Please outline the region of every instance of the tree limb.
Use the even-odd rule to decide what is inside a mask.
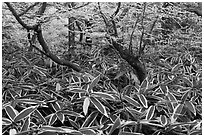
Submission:
[[[99,12],[104,21],[107,27],[108,25],[109,27],[109,20],[108,19],[102,11],[100,5],[99,1],[98,3],[98,6]]]
[[[45,11],[47,4],[48,3],[44,2],[43,3],[39,10],[37,14],[40,16],[42,16]],[[30,46],[29,51],[33,51],[32,50],[34,46],[33,42],[35,41],[36,37],[37,34],[35,32],[32,37],[31,39],[30,37],[29,43],[30,41]],[[28,32],[31,30],[27,30]],[[27,34],[30,35],[30,33]],[[28,37],[28,39],[29,39],[29,38]],[[38,51],[39,51],[39,50],[38,49]]]
[[[75,23],[76,21],[76,26],[77,26],[80,32],[80,35],[79,42],[82,42],[83,38],[83,34],[84,34],[82,31],[82,29],[79,21],[76,20]]]
[[[34,28],[38,26],[35,25],[31,26],[28,26],[26,23],[25,25],[25,21],[24,23],[21,18],[20,18],[15,10],[9,2],[5,2],[9,9],[12,13],[16,19],[22,26],[28,30],[32,30],[36,29]]]
[[[187,8],[189,9],[185,9],[188,11],[196,14],[197,15],[202,17],[202,9],[194,8]]]
[[[109,18],[105,16],[105,15],[102,11],[100,5],[100,4],[98,1],[98,6],[100,14],[104,21],[106,26],[106,30],[108,34],[113,36],[117,36],[117,30],[116,26],[115,21],[113,18],[109,17]]]
[[[124,8],[124,9],[120,15],[119,14],[119,19],[122,20],[128,12],[130,8],[131,7],[128,7]]]
[[[68,66],[69,67],[78,72],[81,72],[82,70],[79,66],[68,61],[59,59],[56,55],[52,54],[47,45],[47,44],[44,39],[42,33],[41,27],[39,26],[37,30],[35,30],[37,33],[37,37],[39,42],[43,49],[46,54],[46,56],[47,56],[55,62],[59,64],[60,65]]]
[[[182,7],[183,9],[189,12],[194,13],[198,16],[202,17],[202,2],[197,2],[197,6],[191,4],[193,3],[190,2],[185,3],[182,5],[185,7]],[[180,7],[180,5],[176,3],[172,3],[172,5]]]
[[[118,13],[120,9],[121,3],[122,2],[118,2],[118,5],[116,10],[111,16],[111,18],[114,18]]]
[[[121,57],[122,58],[127,61],[130,66],[134,69],[134,74],[135,72],[141,84],[142,82],[146,77],[147,73],[147,72],[144,65],[140,62],[139,57],[140,56],[135,56],[131,54],[130,54],[128,49],[123,47],[122,45],[118,43],[116,39],[118,37],[114,34],[116,33],[111,33],[110,36],[108,36],[106,37],[110,44],[117,50]],[[102,12],[100,8],[100,4],[98,3],[99,8],[102,18],[103,18],[106,25],[106,27],[108,30],[109,33],[109,29],[116,30],[117,30],[115,23],[113,19],[112,20],[108,20],[108,19]],[[112,28],[109,28],[110,27]]]
[[[55,62],[61,65],[67,66],[78,72],[83,72],[82,68],[79,67],[79,66],[68,61],[59,59],[56,55],[52,54],[51,51],[50,51],[48,46],[44,39],[42,34],[42,30],[40,24],[35,25],[31,26],[29,26],[22,21],[21,18],[20,18],[15,10],[9,2],[6,2],[6,3],[9,8],[9,9],[12,13],[16,19],[25,29],[30,30],[34,30],[36,32],[37,38],[40,44],[41,45],[44,52],[45,53],[41,52],[42,53],[47,56]],[[41,7],[39,11],[39,13],[41,16],[44,12],[46,8],[46,3],[44,2]]]
[[[143,41],[143,45],[141,51],[145,51],[144,50],[146,46],[149,42],[148,37],[149,39],[155,26],[158,18],[158,15],[155,20],[153,22],[149,32],[146,39],[144,40]]]
[[[140,38],[139,51],[139,55],[140,57],[143,52],[142,49],[143,38],[144,36],[144,16],[146,8],[146,1],[144,4],[142,16],[142,33]]]
[[[43,15],[43,14],[45,11],[47,6],[47,2],[43,2],[41,7],[38,13],[39,15]]]
[[[25,10],[19,14],[18,15],[19,17],[25,14],[32,8],[39,4],[39,2],[35,2],[34,4],[30,6]]]
[[[131,33],[129,47],[129,51],[131,55],[132,52],[132,43],[133,35],[135,31],[135,29],[137,25],[137,24],[139,21],[139,16],[138,14],[137,19],[134,24],[132,33]]]
[[[122,58],[127,61],[130,66],[134,69],[134,72],[137,76],[141,84],[142,82],[146,77],[147,75],[147,72],[144,65],[139,61],[139,57],[138,56],[134,56],[131,54],[129,54],[129,50],[125,48],[121,45],[115,40],[112,38],[107,37],[108,40],[112,45],[119,53]]]

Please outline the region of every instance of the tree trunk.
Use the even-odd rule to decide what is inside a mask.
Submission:
[[[147,75],[147,72],[145,68],[144,64],[142,64],[142,61],[141,63],[138,56],[135,56],[131,54],[129,54],[129,50],[125,48],[123,48],[123,46],[118,43],[112,39],[111,38],[112,42],[110,43],[112,43],[114,48],[118,51],[121,57],[128,62],[131,67],[132,65],[133,70],[134,69],[137,76],[141,84],[142,82],[146,77]]]

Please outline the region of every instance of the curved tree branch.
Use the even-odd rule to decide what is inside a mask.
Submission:
[[[68,61],[59,59],[56,55],[52,54],[48,47],[48,46],[43,37],[41,28],[39,25],[37,30],[35,30],[37,33],[37,38],[45,53],[46,53],[46,57],[47,56],[55,62],[59,64],[60,65],[62,65],[67,66],[78,72],[82,72],[83,71],[82,68],[77,65],[72,63]]]
[[[18,15],[19,17],[25,14],[31,9],[37,5],[39,4],[39,2],[35,2],[34,4],[30,6],[25,10],[19,14]]]
[[[193,2],[198,4],[196,5],[192,4],[193,3],[189,2],[183,4],[184,7],[181,8],[189,12],[194,13],[198,16],[202,17],[202,2]],[[170,4],[176,6],[180,7],[181,6],[176,3],[172,3]]]
[[[144,65],[139,61],[139,56],[135,56],[131,54],[129,54],[129,50],[125,48],[114,39],[112,38],[107,37],[108,40],[112,45],[119,53],[122,58],[127,61],[130,66],[135,70],[134,72],[137,76],[141,84],[142,82],[146,77],[147,75],[147,72]]]
[[[110,17],[104,16],[106,15],[102,12],[99,1],[98,4],[98,6],[100,14],[104,21],[106,26],[106,30],[109,35],[117,37],[115,36],[118,36],[117,32],[116,23],[115,25],[115,20],[111,17]]]
[[[116,10],[111,16],[111,18],[114,18],[118,13],[120,9],[121,3],[122,2],[118,2],[118,5]]]
[[[38,26],[36,25],[30,26],[26,24],[24,24],[26,23],[22,21],[22,20],[18,15],[16,11],[9,2],[5,2],[9,9],[12,13],[16,19],[25,29],[29,30],[33,30]]]
[[[190,12],[194,13],[198,16],[201,16],[202,18],[202,7],[200,8],[201,7],[196,7],[194,8],[187,8],[186,10]]]
[[[83,72],[82,68],[79,67],[79,66],[68,61],[59,59],[56,55],[52,54],[51,51],[50,51],[48,46],[44,39],[42,34],[42,30],[40,24],[32,25],[34,26],[29,26],[23,22],[21,18],[20,18],[15,10],[9,2],[6,2],[6,3],[9,8],[9,9],[12,13],[16,19],[23,27],[29,31],[30,30],[34,30],[36,32],[37,38],[40,44],[41,45],[45,55],[47,56],[55,62],[61,65],[67,66],[71,68],[76,71],[81,72]],[[39,15],[42,15],[44,12],[46,8],[46,2],[44,2],[41,7],[39,11]]]
[[[147,72],[144,65],[140,62],[139,57],[140,56],[135,56],[129,53],[129,50],[125,48],[120,44],[117,42],[116,37],[118,36],[114,35],[117,33],[109,33],[110,30],[115,30],[117,31],[116,25],[113,19],[108,20],[108,17],[107,17],[102,13],[99,2],[98,5],[100,11],[101,15],[101,16],[103,19],[106,25],[106,27],[108,31],[109,32],[106,32],[110,34],[110,38],[109,36],[106,37],[109,42],[113,47],[117,50],[121,57],[122,58],[127,61],[130,66],[134,69],[134,74],[135,72],[141,84],[142,82],[146,77],[147,73]]]
[[[33,47],[36,49],[34,46],[34,43],[37,36],[36,35],[38,34],[34,33],[32,37],[33,38],[29,38],[29,36],[28,39],[30,44],[29,51],[32,51]],[[39,10],[37,14],[40,16],[42,16],[45,11],[47,4],[46,2],[43,2],[42,5]],[[28,36],[31,35],[29,32],[31,31],[27,29],[28,32]],[[37,50],[39,51],[38,48]]]
[[[99,12],[104,21],[107,27],[108,25],[109,27],[109,20],[102,11],[100,5],[99,1],[98,4],[98,6]]]

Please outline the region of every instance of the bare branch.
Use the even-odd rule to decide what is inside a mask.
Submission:
[[[40,24],[35,25],[33,26],[29,26],[22,21],[21,18],[20,18],[15,10],[9,2],[6,2],[6,3],[9,8],[9,9],[15,17],[20,24],[29,32],[29,30],[34,30],[36,32],[37,38],[39,42],[42,47],[43,51],[42,51],[38,49],[34,46],[37,50],[51,59],[55,62],[61,65],[67,66],[78,72],[83,72],[82,68],[79,67],[79,66],[68,61],[59,59],[56,55],[52,54],[51,51],[50,51],[48,46],[43,37],[41,28]],[[39,11],[39,15],[42,15],[44,12],[46,8],[46,2],[43,2],[43,3]]]
[[[19,17],[25,14],[31,9],[37,5],[39,4],[39,2],[35,2],[34,4],[30,6],[25,10],[21,13],[17,15],[19,16]]]
[[[118,5],[116,10],[111,16],[111,18],[114,18],[118,13],[120,9],[121,3],[122,2],[118,2]]]
[[[108,19],[102,11],[100,5],[100,3],[98,1],[98,6],[100,14],[104,21],[107,27],[109,25],[108,20]]]
[[[24,24],[26,23],[22,21],[22,20],[18,15],[16,11],[9,2],[5,2],[9,9],[12,13],[16,19],[22,26],[28,30],[35,29],[36,25],[30,26],[29,26],[26,24]]]
[[[118,52],[121,57],[122,58],[127,61],[130,66],[135,70],[134,72],[137,76],[141,84],[142,82],[146,77],[147,75],[147,72],[145,68],[144,64],[141,63],[138,57],[139,56],[134,56],[130,54],[129,53],[128,49],[126,48],[125,48],[112,38],[108,38],[110,37],[107,38],[110,43],[112,43],[112,45]]]
[[[187,11],[195,13],[197,15],[202,17],[202,9],[194,8],[190,8],[186,9]]]
[[[134,24],[133,30],[130,37],[129,49],[130,55],[132,52],[132,43],[133,35],[135,31],[135,29],[137,25],[137,24],[139,21],[139,16],[138,14],[137,19]]]
[[[39,15],[43,15],[43,14],[45,11],[47,4],[47,2],[43,2],[41,7],[38,13]]]
[[[185,4],[185,10],[189,12],[195,13],[197,15],[202,17],[202,2],[197,2],[197,5],[193,5],[190,3]]]
[[[106,25],[107,30],[108,28],[108,33],[110,36],[107,35],[106,37],[109,42],[118,52],[121,57],[122,58],[128,62],[131,67],[135,70],[134,73],[136,73],[137,76],[140,81],[140,84],[146,78],[147,72],[145,68],[145,65],[140,62],[139,57],[140,56],[135,56],[131,54],[130,54],[128,49],[123,47],[122,45],[118,43],[116,39],[117,37],[117,33],[112,33],[110,35],[110,29],[111,31],[114,30],[116,32],[117,32],[116,24],[115,23],[113,19],[108,20],[108,18],[102,13],[99,2],[98,4],[98,7],[101,15]],[[144,18],[144,14],[143,12],[143,16]]]
[[[124,9],[120,15],[119,14],[119,19],[122,20],[127,14],[130,8],[129,6],[125,8]]]
[[[77,26],[80,32],[79,31],[80,35],[79,42],[82,42],[83,38],[83,34],[84,34],[82,31],[82,29],[79,21],[76,20],[75,23],[76,21],[76,26]]]
[[[144,34],[144,16],[146,8],[146,1],[144,4],[142,16],[142,34],[140,38],[139,51],[139,57],[141,55],[143,51],[142,50],[142,45]]]
[[[48,46],[43,37],[41,28],[39,25],[37,30],[35,30],[37,33],[37,37],[39,42],[43,49],[46,54],[46,56],[47,56],[55,62],[59,64],[60,65],[68,66],[69,67],[78,72],[82,72],[83,71],[82,68],[79,67],[79,66],[68,61],[59,59],[56,55],[52,54],[51,51],[50,51]]]
[[[101,10],[100,4],[98,1],[98,6],[100,14],[104,21],[107,29],[107,33],[112,36],[116,36],[114,37],[118,36],[117,32],[116,23],[115,25],[115,20],[113,18],[109,17],[109,18],[105,16],[105,15]]]
[[[143,46],[141,50],[141,51],[145,51],[144,50],[149,41],[148,38],[151,38],[149,37],[153,35],[151,35],[154,28],[158,19],[158,15],[155,20],[153,22],[149,32],[147,35],[147,40],[143,40]],[[144,34],[145,34],[145,33],[144,32]]]
[[[42,54],[48,57],[50,56],[47,54],[39,48],[37,46],[33,45],[32,45],[34,48]]]

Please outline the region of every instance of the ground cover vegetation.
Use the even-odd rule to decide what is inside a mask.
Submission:
[[[127,2],[101,2],[97,3],[85,2],[16,2],[4,2],[2,6],[2,134],[34,135],[134,135],[202,135],[202,3],[174,2],[143,2],[139,3]]]

